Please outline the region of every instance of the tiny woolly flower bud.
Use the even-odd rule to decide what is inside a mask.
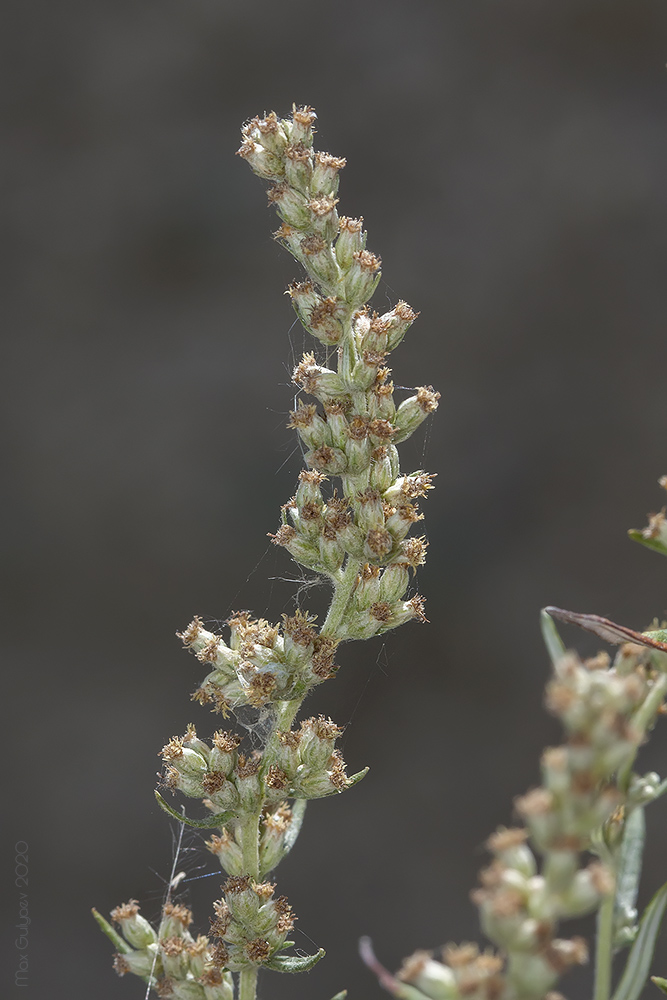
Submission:
[[[308,465],[312,468],[329,475],[340,475],[348,469],[349,462],[347,454],[339,449],[332,448],[326,445],[314,450],[310,451],[305,455],[305,459]]]
[[[381,319],[386,324],[387,332],[387,350],[392,351],[400,344],[410,326],[419,315],[419,313],[414,311],[407,303],[401,300],[397,304],[391,311],[382,315]]]
[[[384,528],[385,519],[382,499],[379,491],[370,487],[356,495],[354,500],[355,522],[362,530],[367,531],[376,528]]]
[[[217,857],[222,868],[230,875],[238,875],[243,873],[243,859],[241,847],[236,841],[228,829],[223,829],[221,836],[213,835],[209,840],[205,842],[209,851]]]
[[[419,387],[416,395],[406,400],[398,407],[394,421],[397,433],[394,439],[395,443],[399,443],[410,437],[426,418],[431,413],[437,409],[440,394],[434,391],[432,387]]]
[[[335,209],[338,199],[328,195],[322,195],[309,200],[309,207],[312,214],[311,229],[322,236],[327,243],[331,242],[338,230],[338,216]],[[331,258],[335,263],[335,258],[329,247]],[[337,264],[335,274],[338,274]]]
[[[379,446],[371,451],[370,485],[373,487],[383,492],[389,487],[393,479],[393,469],[387,446]]]
[[[419,951],[405,960],[397,975],[398,979],[414,986],[430,1000],[453,1000],[459,996],[456,978],[452,969],[433,959],[429,952]]]
[[[313,108],[309,106],[298,107],[294,104],[292,112],[292,122],[288,124],[290,133],[290,137],[293,143],[299,142],[306,146],[311,146],[313,139],[313,125],[317,117]]]
[[[333,371],[316,364],[314,356],[310,353],[304,355],[301,361],[293,371],[293,381],[306,392],[323,400],[342,395],[343,391],[343,385],[339,376]]]
[[[223,773],[227,778],[235,766],[238,758],[237,748],[241,741],[240,737],[235,733],[219,730],[214,733],[212,740],[213,746],[209,755],[209,765],[212,771]]]
[[[308,273],[324,288],[333,289],[337,286],[340,276],[339,269],[326,235],[316,231],[300,240],[298,254]],[[319,217],[311,209],[312,203],[310,203],[308,229],[316,228],[315,220]],[[325,228],[328,223],[332,224],[333,216],[325,215],[320,229]]]
[[[349,436],[349,425],[344,411],[344,407],[338,400],[330,400],[325,405],[327,424],[330,431],[331,438],[331,442],[335,447],[340,449],[344,448]]]
[[[354,602],[355,608],[361,611],[365,611],[378,602],[380,598],[380,570],[378,566],[367,563],[363,565],[357,580],[357,585],[354,594]]]
[[[111,920],[120,925],[123,936],[133,948],[144,949],[157,940],[157,934],[146,919],[139,912],[139,903],[132,898],[128,903],[121,904],[111,912]]]
[[[345,299],[354,307],[360,307],[370,299],[378,285],[381,275],[381,259],[367,250],[361,250],[353,253],[353,258],[345,277]]]
[[[326,421],[319,415],[315,404],[305,404],[299,401],[297,410],[290,413],[289,429],[295,429],[308,448],[316,449],[332,443],[331,433]]]
[[[347,313],[347,307],[338,299],[331,297],[323,298],[317,294],[311,282],[302,282],[290,285],[288,291],[298,316],[304,326],[319,340],[324,344],[331,345],[338,343],[343,335],[345,318]]]
[[[364,552],[367,559],[371,562],[381,562],[388,556],[394,545],[394,539],[389,531],[384,528],[372,528],[366,533],[366,537],[364,545]]]
[[[189,964],[186,943],[181,936],[175,937],[162,937],[159,942],[160,954],[165,975],[170,979],[176,981],[171,984],[173,997],[177,981],[185,980]]]
[[[432,480],[436,474],[431,474],[420,471],[406,476],[402,476],[397,479],[389,489],[385,491],[385,499],[392,504],[399,504],[411,499],[415,499],[421,496],[427,496],[427,491],[433,488]]]
[[[563,916],[572,917],[583,916],[597,908],[604,897],[612,893],[614,889],[614,879],[610,871],[599,863],[594,862],[586,868],[577,872],[574,876],[568,889],[561,894],[561,904]]]
[[[363,218],[357,218],[339,217],[339,233],[335,246],[335,251],[337,262],[343,271],[348,271],[354,260],[354,255],[364,250],[366,243],[366,234],[363,230]]]
[[[295,529],[289,525],[284,525],[274,534],[270,534],[273,543],[286,548],[296,561],[309,568],[317,568],[319,565],[319,550],[299,537]]]
[[[204,990],[205,1000],[234,1000],[235,993],[233,977],[229,971],[222,971],[216,967],[207,965],[199,980]]]
[[[388,513],[386,524],[387,529],[391,534],[395,541],[402,541],[408,533],[414,523],[423,519],[423,514],[419,513],[415,505],[406,502],[402,502],[395,508],[390,507]]]
[[[286,802],[281,802],[275,811],[262,819],[260,838],[260,869],[264,872],[270,872],[283,857],[286,851],[286,838],[291,827],[293,819],[292,810]]]
[[[320,561],[323,568],[330,573],[334,573],[341,568],[345,557],[345,550],[335,530],[329,525],[325,523],[322,529],[319,540]]]
[[[313,168],[313,155],[312,150],[299,143],[287,145],[284,152],[285,157],[284,166],[285,179],[289,185],[308,197],[310,192],[310,184]]]
[[[162,971],[162,967],[157,944],[151,944],[145,950],[115,955],[113,965],[116,972],[120,976],[130,973],[141,977],[147,980],[151,974],[158,974]]]
[[[279,215],[287,225],[303,231],[309,227],[311,220],[311,213],[308,207],[308,198],[286,183],[282,182],[273,186],[267,193],[269,203],[274,204]]]
[[[269,150],[250,139],[246,139],[237,151],[237,154],[246,160],[255,174],[265,179],[278,180],[285,174],[285,165],[282,159]]]
[[[283,155],[287,141],[287,137],[283,123],[277,117],[274,111],[262,118],[255,118],[242,130],[245,137],[258,140],[265,148],[278,155]]]
[[[519,872],[526,878],[530,878],[536,874],[537,866],[535,856],[526,843],[528,831],[522,828],[518,829],[508,829],[501,827],[487,840],[487,847],[492,851],[502,864]]]
[[[409,572],[407,567],[403,564],[393,563],[386,567],[381,576],[378,599],[393,604],[401,599],[405,593],[409,584]]]
[[[163,938],[185,937],[190,941],[190,935],[187,929],[193,921],[192,913],[189,908],[181,904],[177,904],[169,902],[164,905],[162,913],[162,920],[160,926],[160,933]]]
[[[314,155],[314,166],[311,184],[311,192],[316,195],[323,196],[331,196],[336,194],[339,181],[338,172],[345,167],[347,161],[343,158],[339,158],[327,153],[318,151]]]
[[[241,804],[247,810],[255,808],[261,800],[262,796],[258,774],[261,763],[261,756],[246,757],[240,753],[235,773],[235,782]]]

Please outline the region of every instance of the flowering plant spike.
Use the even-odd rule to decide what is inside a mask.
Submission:
[[[227,874],[207,935],[192,935],[190,910],[168,898],[157,929],[142,916],[135,900],[120,906],[111,914],[120,934],[95,911],[95,917],[116,946],[115,970],[140,976],[160,996],[183,1000],[254,1000],[261,968],[284,972],[308,971],[325,952],[302,957],[291,954],[289,937],[295,918],[285,896],[277,896],[269,875],[295,843],[308,800],[338,794],[357,783],[366,771],[349,776],[335,741],[343,731],[324,715],[294,723],[308,691],[335,675],[336,649],[346,640],[371,638],[411,620],[425,621],[422,597],[408,594],[413,573],[425,560],[426,540],[409,533],[422,516],[415,502],[432,488],[432,476],[422,471],[402,474],[397,449],[437,407],[439,396],[430,386],[419,387],[397,406],[386,357],[400,344],[417,314],[402,300],[380,316],[366,305],[380,281],[380,259],[367,248],[363,220],[338,216],[338,176],[346,161],[313,149],[315,113],[311,107],[293,108],[292,117],[282,120],[273,113],[246,123],[239,153],[257,175],[270,182],[269,199],[283,222],[275,235],[306,272],[304,279],[291,285],[288,292],[300,321],[315,341],[316,352],[305,354],[292,375],[301,395],[289,422],[303,444],[307,468],[300,473],[296,493],[284,506],[272,543],[286,549],[295,561],[332,587],[332,601],[322,624],[300,607],[276,625],[241,612],[228,619],[226,636],[209,630],[197,616],[179,636],[207,671],[193,698],[226,718],[241,709],[255,710],[264,723],[261,749],[247,750],[236,732],[220,729],[206,742],[192,726],[163,747],[164,787],[201,802],[206,812],[190,817],[173,808],[158,791],[155,797],[166,812],[190,826],[215,830],[206,845]]]
[[[516,814],[523,824],[512,829],[498,828],[486,843],[493,860],[480,874],[480,884],[471,897],[479,909],[482,929],[496,949],[481,952],[476,944],[446,945],[440,955],[420,950],[406,960],[395,977],[376,960],[368,938],[361,943],[361,955],[389,993],[407,1000],[564,1000],[554,988],[567,969],[589,961],[589,948],[583,937],[557,937],[560,921],[597,912],[594,1000],[638,1000],[648,978],[660,923],[667,904],[667,882],[657,891],[639,922],[636,905],[645,835],[644,808],[667,791],[667,782],[653,772],[642,775],[634,771],[636,753],[667,706],[667,630],[656,621],[648,631],[637,632],[598,616],[547,608],[542,613],[543,635],[554,669],[546,690],[546,708],[562,722],[564,743],[544,750],[541,760],[541,784],[514,801]],[[553,619],[579,626],[618,648],[613,661],[606,652],[584,661],[564,648]],[[664,512],[650,516],[648,528],[628,533],[633,539],[667,556],[667,535]],[[629,947],[625,966],[612,997],[613,957]],[[666,981],[654,976],[652,981],[665,992]],[[667,489],[667,476],[659,484]]]

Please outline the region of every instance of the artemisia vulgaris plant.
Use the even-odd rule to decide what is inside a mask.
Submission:
[[[313,149],[314,110],[294,107],[291,118],[281,120],[273,113],[246,123],[239,154],[259,177],[270,182],[268,196],[282,223],[275,236],[303,268],[304,276],[288,290],[301,323],[314,339],[313,352],[304,355],[293,374],[300,398],[289,422],[304,447],[306,468],[300,473],[295,494],[282,508],[280,523],[271,540],[333,590],[329,610],[321,623],[300,607],[276,624],[238,612],[229,619],[224,636],[210,631],[197,616],[179,637],[207,671],[193,698],[228,720],[239,710],[255,710],[262,720],[260,749],[246,747],[239,733],[223,727],[202,740],[193,725],[163,747],[163,788],[202,802],[206,814],[202,819],[183,815],[156,792],[160,805],[175,818],[194,827],[213,831],[206,845],[227,875],[206,934],[193,935],[189,908],[169,899],[155,928],[140,913],[136,900],[119,905],[110,915],[118,931],[96,913],[98,921],[116,946],[115,971],[140,976],[159,996],[185,1000],[254,1000],[260,969],[292,974],[309,970],[322,955],[296,956],[290,952],[294,913],[269,877],[297,839],[307,801],[341,793],[359,782],[365,771],[349,776],[335,742],[343,730],[323,715],[296,721],[304,699],[312,689],[335,675],[337,648],[347,640],[371,638],[407,622],[424,620],[423,598],[411,593],[414,572],[425,560],[426,540],[410,531],[423,518],[416,504],[432,487],[432,477],[423,471],[402,473],[397,449],[437,407],[439,393],[423,385],[397,405],[387,357],[401,342],[417,315],[403,300],[380,316],[367,306],[380,280],[380,258],[367,248],[363,220],[338,215],[336,190],[345,160]]]
[[[561,721],[565,736],[561,745],[544,750],[541,760],[541,784],[514,800],[515,812],[522,825],[497,829],[486,842],[492,861],[480,872],[480,886],[471,893],[479,912],[482,930],[494,947],[481,951],[477,944],[446,945],[441,952],[419,951],[406,960],[395,977],[376,960],[368,938],[361,942],[362,955],[390,993],[406,1000],[564,1000],[554,989],[566,970],[589,961],[589,945],[583,937],[560,937],[561,921],[597,912],[597,937],[590,956],[595,968],[594,1000],[637,1000],[647,982],[661,920],[667,903],[667,882],[654,895],[639,922],[636,904],[644,844],[646,806],[667,791],[667,782],[654,773],[635,772],[636,753],[667,706],[667,629],[656,621],[648,632],[639,633],[595,615],[546,608],[542,614],[543,633],[554,671],[546,689],[546,708]],[[564,648],[553,619],[580,626],[617,648],[613,661],[606,651],[586,660]],[[664,511],[651,516],[647,528],[629,533],[633,539],[667,556],[667,522]],[[653,977],[653,982],[667,993],[667,980]],[[613,990],[615,966],[619,974]],[[667,489],[667,476],[659,481]]]

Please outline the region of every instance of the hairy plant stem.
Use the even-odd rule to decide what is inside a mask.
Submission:
[[[240,971],[239,978],[239,989],[238,1000],[256,1000],[257,994],[257,990],[258,968],[251,968]]]
[[[598,912],[597,923],[597,933],[595,967],[595,979],[594,1000],[609,1000],[611,992],[612,972],[615,893],[611,893],[605,899]]]
[[[333,598],[325,621],[321,631],[322,635],[335,638],[355,587],[356,581],[362,561],[349,557],[339,582],[336,585]]]

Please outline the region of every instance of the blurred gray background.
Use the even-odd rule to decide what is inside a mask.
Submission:
[[[297,266],[269,237],[276,224],[258,180],[235,155],[240,124],[254,114],[311,102],[319,113],[318,146],[349,159],[341,183],[341,211],[366,218],[370,248],[382,254],[385,277],[373,301],[380,310],[404,297],[422,315],[392,360],[398,385],[432,383],[443,393],[439,413],[404,450],[404,464],[439,473],[426,510],[431,559],[418,578],[432,622],[340,651],[341,672],[309,702],[347,727],[343,745],[350,769],[372,768],[364,783],[340,798],[312,804],[298,846],[276,874],[299,916],[297,946],[325,945],[329,956],[307,977],[264,976],[261,1000],[327,999],[347,985],[351,1000],[380,1000],[381,991],[355,955],[358,936],[371,934],[380,957],[393,969],[412,949],[478,937],[476,912],[468,899],[490,830],[512,820],[512,799],[537,780],[539,751],[559,733],[541,706],[548,665],[539,637],[538,609],[548,603],[607,615],[638,629],[666,610],[664,564],[624,536],[663,501],[655,480],[666,471],[665,321],[667,10],[662,0],[343,0],[335,4],[289,0],[7,0],[3,70],[4,426],[3,557],[6,852],[2,866],[7,925],[1,959],[13,997],[139,1000],[142,984],[111,972],[111,949],[88,915],[136,895],[154,917],[172,860],[171,825],[152,800],[159,747],[192,720],[209,734],[218,720],[187,699],[202,673],[173,636],[195,612],[220,621],[240,607],[277,618],[292,606],[294,566],[266,540],[301,466],[285,417],[292,403],[289,368],[306,344],[283,293]],[[30,842],[30,987],[15,991],[13,843]],[[644,899],[667,875],[664,805],[652,810]],[[218,875],[184,884],[203,930],[220,882]],[[194,833],[178,866],[193,877],[215,869]],[[667,771],[665,732],[646,749],[645,766]],[[569,998],[589,995],[585,971],[562,983]],[[667,976],[667,938],[663,936],[655,971]],[[303,602],[320,609],[324,598],[310,591]],[[598,644],[568,632],[584,652]]]

